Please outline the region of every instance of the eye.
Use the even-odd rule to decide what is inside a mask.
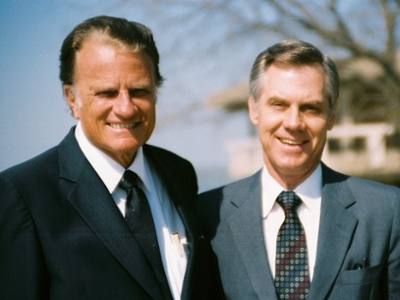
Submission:
[[[286,107],[287,105],[286,106],[285,102],[281,101],[272,101],[269,103],[270,107],[271,107],[275,109],[282,109]]]
[[[118,91],[112,90],[106,90],[104,91],[100,91],[96,93],[96,96],[102,98],[106,98],[110,99],[114,98],[118,96]]]
[[[152,92],[148,89],[142,88],[134,88],[136,89],[132,89],[129,91],[130,97],[135,98],[139,98],[144,97],[150,94]]]
[[[301,106],[301,110],[306,112],[310,112],[319,113],[323,110],[322,109],[321,103],[317,102],[312,102],[308,103],[305,103],[305,104]]]

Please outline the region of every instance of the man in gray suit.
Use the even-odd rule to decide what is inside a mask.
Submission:
[[[333,62],[312,45],[301,41],[293,40],[276,44],[259,54],[253,65],[250,78],[250,97],[248,101],[250,119],[257,128],[263,151],[264,167],[254,175],[242,180],[200,195],[197,204],[198,219],[212,248],[214,274],[221,279],[225,297],[232,299],[400,299],[400,189],[342,174],[329,168],[320,161],[328,131],[332,129],[335,123],[339,90],[339,75]]]

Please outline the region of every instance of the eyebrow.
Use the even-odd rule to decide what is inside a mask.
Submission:
[[[286,102],[290,102],[292,101],[285,99],[287,98],[283,98],[276,96],[272,96],[267,99],[267,102],[276,101]],[[312,100],[300,103],[300,105],[306,104],[310,104],[319,105],[323,104],[323,103],[325,99],[321,99],[323,100]]]
[[[145,84],[139,84],[131,86],[128,87],[129,90],[141,89],[145,89],[150,90],[152,89],[152,85],[151,83],[147,83]]]
[[[273,97],[269,97],[266,102],[269,103],[276,101],[283,102],[291,102],[285,98],[283,98],[276,96],[271,96]]]
[[[112,91],[119,90],[121,86],[117,85],[118,86],[111,84],[105,84],[103,85],[94,85],[90,87],[90,91],[91,90],[94,92],[108,91]],[[134,84],[131,86],[127,86],[127,89],[130,90],[140,90],[142,89],[151,90],[153,86],[149,81],[148,83],[144,83]]]
[[[282,101],[288,101],[284,98],[281,98],[277,96],[274,96],[270,97],[266,100],[271,101],[275,100]]]

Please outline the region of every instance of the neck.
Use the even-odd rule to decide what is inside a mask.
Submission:
[[[291,191],[295,190],[295,189],[309,178],[318,166],[318,165],[308,171],[308,172],[296,174],[295,172],[289,172],[285,173],[281,172],[277,172],[274,168],[266,163],[266,168],[271,177],[280,185],[286,190],[291,190]]]

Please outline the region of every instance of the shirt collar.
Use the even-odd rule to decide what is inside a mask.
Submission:
[[[142,181],[147,190],[151,190],[150,186],[150,182],[149,173],[150,169],[149,168],[143,152],[143,148],[141,147],[137,150],[135,158],[133,162],[128,168],[130,170],[136,173],[138,176]]]
[[[303,203],[314,215],[319,216],[320,212],[321,199],[322,189],[322,169],[320,163],[315,171],[301,184],[297,187],[294,191],[301,199]],[[268,172],[264,165],[262,172],[262,216],[265,217],[269,214],[273,207],[278,196],[284,189]]]
[[[78,122],[75,131],[75,136],[82,151],[105,185],[110,193],[113,192],[119,183],[124,173],[125,169],[113,159],[91,143],[85,135],[80,122]],[[145,166],[145,159],[143,153],[142,146],[137,151],[134,161],[128,168],[138,174],[147,188],[149,185],[149,181]]]

